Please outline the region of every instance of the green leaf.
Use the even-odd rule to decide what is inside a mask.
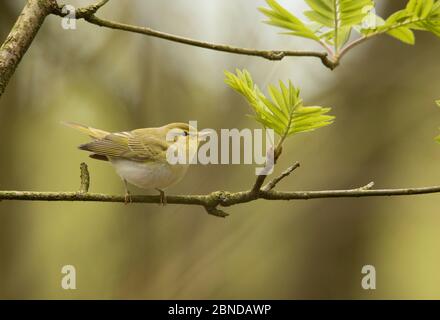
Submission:
[[[321,34],[321,38],[323,38],[329,43],[335,45],[336,49],[341,48],[348,40],[352,27],[353,27],[361,23],[368,14],[370,9],[374,7],[373,0],[305,0],[311,9],[304,13],[309,19],[329,29]]]
[[[415,38],[412,30],[428,31],[440,37],[440,1],[436,0],[410,0],[405,8],[396,12],[386,19],[385,24],[376,28],[375,33],[385,33],[411,45],[415,43]]]
[[[393,29],[387,32],[387,34],[403,42],[411,45],[415,44],[415,37],[413,32],[409,28],[405,27],[401,27],[399,28]]]
[[[270,99],[266,97],[254,83],[249,72],[245,70],[236,70],[236,75],[225,70],[225,81],[230,87],[244,96],[254,111],[255,115],[255,120],[262,124],[267,128],[271,128],[281,137],[286,137],[301,132],[311,131],[321,127],[327,126],[333,122],[334,117],[326,114],[332,109],[317,106],[309,107],[303,106],[303,102],[299,95],[299,90],[289,81],[287,85],[280,80],[279,87],[271,85],[268,88]]]
[[[357,1],[349,0],[304,0],[312,10],[304,12],[310,19],[330,28],[334,29],[339,27],[348,26],[352,26],[361,23],[368,13],[368,9],[373,7],[374,3],[370,0],[355,0]]]
[[[355,28],[359,33],[365,36],[376,33],[379,27],[381,27],[385,24],[385,20],[381,17],[379,15],[373,14],[372,15],[372,12],[367,21],[368,26],[356,27]]]
[[[262,12],[269,20],[265,23],[290,31],[285,34],[287,34],[307,38],[317,41],[321,40],[314,32],[314,31],[307,26],[299,19],[279,4],[274,0],[266,0],[266,1],[270,8],[259,7],[259,11]]]

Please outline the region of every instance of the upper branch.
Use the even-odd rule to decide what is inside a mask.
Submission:
[[[218,51],[242,55],[256,56],[264,58],[268,60],[276,61],[281,60],[285,57],[312,57],[319,58],[326,67],[333,69],[338,65],[328,58],[328,53],[315,51],[269,50],[261,50],[236,47],[228,45],[212,43],[179,36],[155,30],[147,27],[143,27],[122,23],[100,18],[95,15],[96,11],[109,0],[103,0],[97,4],[83,8],[78,9],[76,12],[76,18],[78,19],[82,18],[92,24],[113,29],[136,33],[163,39],[182,44]],[[61,10],[61,6],[52,12],[60,16],[64,16]]]
[[[6,39],[0,48],[0,97],[1,97],[10,79],[15,71],[23,56],[29,47],[47,15],[48,15],[57,7],[56,0],[28,0],[26,4],[10,32]]]
[[[236,54],[254,56],[258,56],[270,60],[281,60],[285,57],[299,56],[320,58],[324,65],[332,69],[334,68],[334,63],[327,58],[327,53],[323,52],[309,51],[267,50],[262,50],[243,48],[220,44],[216,44],[192,39],[158,31],[150,28],[131,25],[112,21],[99,18],[92,14],[91,16],[85,17],[85,20],[93,24],[103,27],[132,32],[159,38],[179,43],[193,46],[212,50],[226,52]]]

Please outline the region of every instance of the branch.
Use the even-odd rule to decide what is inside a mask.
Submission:
[[[166,196],[167,204],[194,205],[203,207],[209,214],[221,217],[225,217],[229,214],[217,208],[220,206],[226,207],[254,201],[259,199],[272,200],[301,200],[331,198],[369,197],[392,196],[404,196],[426,194],[440,193],[440,186],[416,188],[386,189],[371,190],[373,183],[367,185],[356,189],[340,190],[304,191],[281,191],[267,190],[264,188],[257,192],[250,190],[237,192],[217,191],[204,195],[176,195]],[[111,195],[95,193],[89,193],[81,190],[77,192],[45,192],[23,191],[0,191],[0,200],[43,201],[73,201],[126,203],[125,195]],[[161,204],[162,200],[159,195],[131,195],[131,203],[154,203]],[[299,165],[295,164],[279,177],[270,182],[268,186],[275,184],[288,175]],[[85,166],[81,165],[82,173],[84,173]]]
[[[9,81],[25,53],[29,47],[47,15],[48,15],[57,7],[56,0],[28,0],[17,20],[6,39],[0,48],[0,97],[2,96]]]
[[[216,44],[192,39],[158,31],[150,28],[135,26],[102,19],[93,15],[85,18],[85,20],[93,24],[103,27],[132,32],[154,37],[164,39],[170,41],[193,46],[212,50],[242,55],[257,56],[264,58],[268,60],[277,61],[281,60],[285,57],[313,57],[320,58],[323,64],[330,69],[334,69],[334,63],[327,58],[327,53],[323,52],[307,51],[270,50],[262,50],[243,48],[220,44]]]
[[[277,144],[274,150],[273,155],[273,159],[271,159],[272,164],[274,167],[283,150],[282,145],[284,141],[287,137],[287,130],[286,133],[281,138]],[[252,188],[252,192],[257,193],[260,191],[263,184],[267,176],[265,175],[259,175],[256,180]],[[269,153],[266,155],[268,156],[271,154]],[[266,166],[268,162],[269,161],[266,161]],[[290,127],[290,123],[289,121],[289,125]]]
[[[440,186],[429,186],[431,187],[411,188],[387,189],[374,189],[376,190],[357,188],[359,189],[339,190],[307,191],[281,192],[277,191],[263,192],[262,193],[260,198],[268,200],[306,200],[311,199],[334,198],[372,197],[389,196],[403,196],[427,194],[440,193]]]
[[[374,187],[375,183],[373,181],[371,182],[366,185],[359,188],[353,190],[370,190]]]
[[[440,193],[440,186],[431,186],[433,187],[390,189],[382,189],[372,190],[362,189],[307,191],[266,191],[262,190],[257,194],[251,191],[243,191],[234,193],[223,191],[217,191],[204,195],[175,195],[167,196],[167,204],[194,205],[202,206],[211,214],[219,216],[226,216],[227,214],[217,208],[217,206],[227,207],[239,204],[250,202],[258,199],[273,200],[303,200],[329,198],[375,197],[386,196],[403,196],[427,194]],[[0,191],[0,200],[44,201],[74,201],[97,202],[106,202],[125,203],[125,195],[111,195],[95,193],[73,192],[45,192],[23,191]],[[132,203],[155,203],[160,204],[160,196],[152,195],[131,195]]]
[[[335,58],[336,63],[340,63],[339,62],[342,58],[345,55],[351,50],[355,47],[361,44],[371,38],[375,36],[380,35],[380,33],[374,33],[366,36],[362,36],[362,37],[352,41],[340,51],[340,52]]]
[[[263,191],[269,191],[273,189],[280,181],[288,176],[295,170],[300,167],[300,164],[301,163],[297,162],[295,164],[288,168],[279,176],[275,178],[262,188]]]
[[[149,28],[126,24],[105,19],[99,18],[95,14],[99,8],[109,1],[107,0],[103,0],[97,4],[76,10],[76,18],[85,20],[92,24],[102,27],[141,34],[148,36],[159,38],[178,43],[213,50],[241,55],[256,56],[273,61],[277,61],[281,60],[285,57],[312,57],[319,58],[325,66],[332,70],[338,65],[328,58],[328,52],[308,51],[274,50],[261,50],[236,47],[222,44],[218,44],[207,42],[197,40],[166,33]],[[59,6],[53,13],[60,16],[66,15],[62,11],[62,6]]]
[[[76,19],[80,19],[84,18],[91,16],[97,12],[100,8],[106,4],[109,0],[100,0],[100,1],[94,4],[75,10],[75,17]],[[56,13],[58,15],[63,16],[62,9],[63,6],[59,7]]]

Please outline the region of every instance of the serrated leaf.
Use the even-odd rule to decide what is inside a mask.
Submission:
[[[396,12],[386,19],[385,24],[375,29],[375,33],[386,33],[408,44],[414,44],[415,40],[412,30],[427,31],[432,33],[440,37],[440,1],[432,0],[410,0],[405,8]]]
[[[348,40],[352,28],[357,25],[360,24],[369,13],[370,9],[374,7],[373,0],[305,0],[311,9],[311,10],[304,12],[305,16],[311,20],[329,29],[321,34],[321,38],[325,39],[329,43],[335,45],[336,49],[337,50],[343,46]]]
[[[245,70],[236,70],[236,75],[225,70],[225,82],[233,89],[244,96],[255,113],[254,119],[264,125],[265,127],[273,129],[280,137],[286,137],[301,132],[311,131],[321,127],[329,125],[333,122],[334,117],[326,114],[332,109],[317,106],[307,107],[303,106],[302,100],[299,95],[299,90],[289,81],[287,85],[281,81],[279,83],[279,88],[271,84],[268,88],[270,99],[266,97],[254,83],[249,72]]]
[[[288,34],[311,39],[316,41],[320,40],[313,30],[307,26],[299,19],[279,4],[274,0],[266,0],[266,1],[270,8],[266,8],[262,7],[258,8],[260,12],[264,14],[269,20],[264,22],[270,25],[278,27],[284,29],[289,30]]]
[[[400,28],[393,29],[387,32],[387,34],[405,43],[413,45],[415,42],[415,37],[413,32],[408,28],[404,27],[400,27]]]

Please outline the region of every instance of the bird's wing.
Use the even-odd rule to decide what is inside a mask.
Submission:
[[[89,151],[102,156],[124,158],[136,161],[153,161],[162,158],[168,147],[166,143],[155,137],[147,134],[137,134],[133,132],[120,132],[118,133],[110,133],[101,139],[97,139],[86,144],[81,145],[80,149]]]
[[[133,153],[140,157],[144,159],[155,159],[164,158],[164,155],[168,149],[169,145],[165,140],[158,136],[151,133],[151,129],[140,129],[130,132],[128,139],[128,146]]]

